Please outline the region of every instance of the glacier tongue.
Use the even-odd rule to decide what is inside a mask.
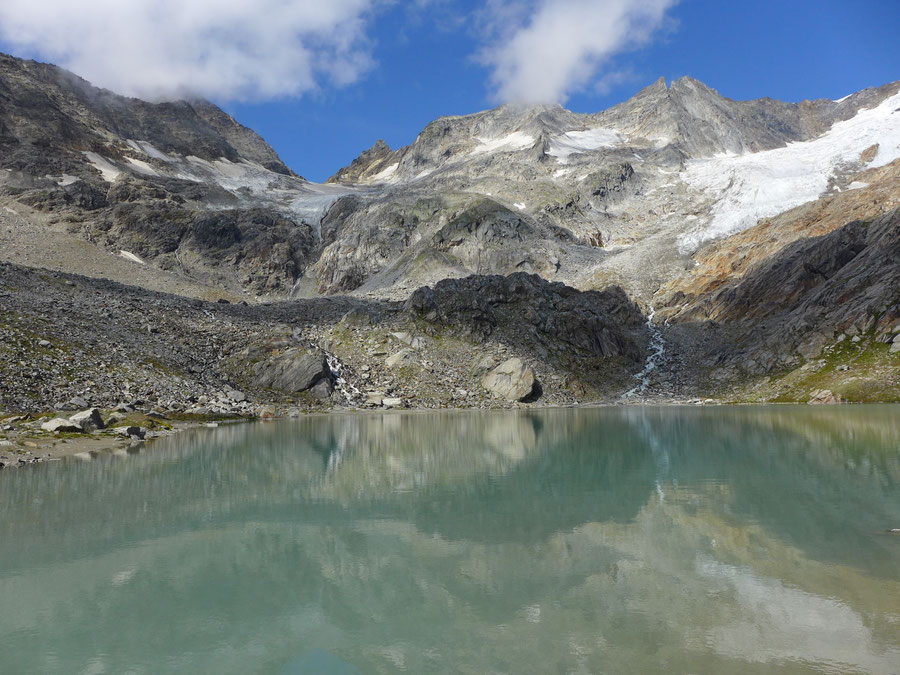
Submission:
[[[685,252],[692,250],[706,241],[736,233],[753,225],[761,218],[770,217],[820,197],[827,189],[831,176],[843,166],[860,165],[860,153],[874,145],[878,144],[878,153],[866,166],[870,168],[886,165],[900,156],[900,94],[896,94],[875,107],[861,111],[851,119],[835,123],[828,132],[811,141],[792,143],[782,148],[741,155],[725,155],[688,161],[681,177],[689,186],[716,197],[717,201],[706,223],[680,237],[679,246]]]

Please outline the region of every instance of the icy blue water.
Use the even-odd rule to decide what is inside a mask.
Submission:
[[[843,671],[885,673],[900,671],[900,536],[886,531],[900,526],[900,406],[847,407],[623,408],[521,412],[349,415],[196,430],[156,443],[140,453],[50,464],[0,475],[0,673],[515,673],[680,672],[750,673]]]

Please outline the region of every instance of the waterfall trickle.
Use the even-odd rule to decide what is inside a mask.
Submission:
[[[325,350],[326,361],[328,366],[335,378],[335,387],[341,394],[348,403],[352,404],[362,396],[360,391],[343,377],[342,373],[344,366],[336,356]]]
[[[662,332],[660,329],[653,321],[655,310],[651,305],[647,320],[647,326],[650,333],[649,352],[643,369],[633,377],[640,380],[640,384],[623,394],[622,398],[627,398],[637,395],[643,394],[649,386],[651,373],[656,370],[665,351],[665,344]]]

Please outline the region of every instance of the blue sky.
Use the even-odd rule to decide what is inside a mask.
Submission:
[[[0,6],[0,50],[62,64],[92,81],[124,93],[166,98],[197,94],[213,99],[242,123],[259,132],[294,170],[312,180],[324,180],[381,137],[395,148],[410,142],[427,123],[441,115],[470,113],[534,92],[541,98],[556,98],[577,112],[594,112],[621,101],[662,75],[668,80],[689,74],[735,100],[768,96],[785,100],[840,97],[857,90],[900,79],[900,2],[889,0],[794,0],[746,2],[707,0],[331,0],[327,10],[313,0],[179,0],[135,0],[113,18],[100,0],[84,0],[77,15],[66,16],[69,0],[45,0],[42,9],[12,0],[8,10]],[[94,21],[80,30],[71,23],[91,14],[93,6],[106,13],[105,33],[90,34]],[[197,10],[174,23],[154,10],[164,4]],[[196,32],[165,35],[172,24],[191,25]],[[602,32],[610,19],[618,22],[608,35]],[[109,44],[110,35],[123,33],[120,44]],[[248,7],[258,7],[260,15],[247,15]],[[222,19],[211,25],[209,11]]]

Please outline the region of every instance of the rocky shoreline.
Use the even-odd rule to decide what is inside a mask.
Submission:
[[[32,463],[101,447],[116,449],[187,426],[231,419],[262,419],[342,409],[368,410],[556,406],[617,399],[631,384],[643,361],[647,338],[641,310],[619,290],[583,292],[527,274],[449,280],[416,292],[406,303],[362,300],[343,297],[255,304],[204,301],[77,275],[0,262],[0,411],[0,442],[7,449],[5,464]]]

